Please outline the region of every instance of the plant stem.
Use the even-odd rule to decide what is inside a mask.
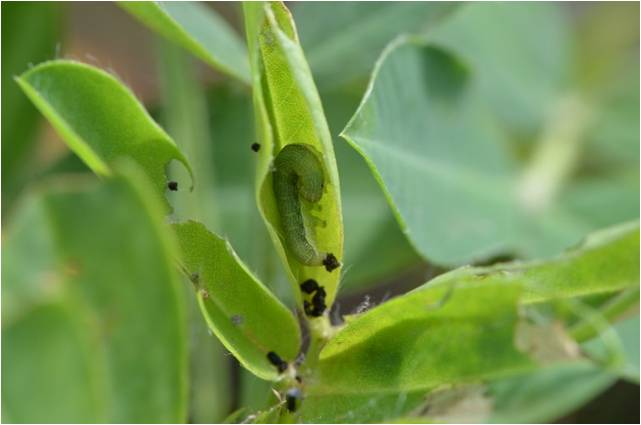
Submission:
[[[599,308],[600,312],[604,318],[611,321],[624,313],[633,306],[639,304],[639,295],[640,291],[638,287],[625,290],[608,300],[605,304]],[[583,321],[578,323],[569,330],[577,341],[582,342],[597,336],[599,332],[591,321]]]
[[[520,202],[527,212],[537,213],[549,207],[574,169],[579,158],[582,136],[590,115],[588,107],[576,96],[570,95],[561,99],[553,110],[552,117],[548,122],[531,160],[525,170],[518,185]]]

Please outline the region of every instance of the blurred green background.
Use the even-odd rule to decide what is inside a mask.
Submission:
[[[51,58],[74,58],[111,71],[129,86],[192,161],[199,183],[192,195],[185,191],[170,194],[174,219],[198,218],[214,231],[229,238],[237,253],[281,299],[292,302],[280,261],[275,255],[254,203],[254,159],[249,146],[255,141],[250,88],[215,72],[178,47],[153,34],[113,3],[2,3],[2,237],[29,232],[32,243],[19,251],[43,260],[48,253],[27,214],[38,215],[39,206],[30,206],[30,194],[71,173],[74,180],[93,179],[88,169],[70,152],[11,79],[33,65]],[[596,111],[581,142],[581,148],[567,178],[580,188],[562,201],[588,216],[594,228],[639,216],[639,3],[554,4],[531,11],[503,9],[504,17],[490,11],[468,23],[460,5],[461,22],[434,34],[488,77],[485,85],[511,137],[508,150],[524,162],[533,151],[552,100],[569,89],[588,99]],[[444,270],[421,259],[402,234],[381,191],[361,157],[338,136],[354,112],[364,92],[369,72],[385,44],[401,33],[425,31],[434,15],[422,12],[420,5],[297,3],[291,5],[301,40],[317,82],[335,144],[344,204],[346,265],[335,314],[351,313],[366,300],[374,304],[418,285]],[[193,422],[215,422],[241,406],[260,408],[270,399],[269,385],[245,373],[209,332],[191,300],[191,288],[183,284],[188,318],[184,331],[190,343],[189,420]],[[621,382],[594,403],[564,419],[568,421],[612,421],[612,411],[625,421],[638,420],[639,387]],[[74,317],[73,311],[53,309],[31,315],[25,335],[46,335],[57,344],[56,323]],[[4,279],[23,280],[33,264],[17,256],[5,255],[2,261],[4,311],[7,294]],[[243,36],[240,7],[234,3],[209,4]],[[10,353],[11,347],[3,349],[3,395],[9,385],[19,385],[21,377],[10,373],[12,359],[22,357],[22,352]],[[494,30],[496,18],[509,22],[516,38],[510,41]],[[69,368],[62,350],[49,357],[32,360],[47,368],[46,359]],[[3,343],[11,319],[3,313]],[[115,267],[127,257],[122,254],[111,259]],[[31,314],[16,307],[16,317]],[[159,258],[138,259],[153,263]]]

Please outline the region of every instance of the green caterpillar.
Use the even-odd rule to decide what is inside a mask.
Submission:
[[[330,272],[341,265],[333,254],[319,252],[313,244],[308,240],[299,197],[311,203],[316,203],[320,201],[324,187],[324,174],[322,165],[318,157],[311,148],[303,144],[288,144],[279,152],[274,161],[273,182],[273,188],[283,231],[287,246],[298,262],[310,266],[323,266]]]

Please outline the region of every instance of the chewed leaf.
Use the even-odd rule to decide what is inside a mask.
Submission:
[[[171,2],[136,2],[119,2],[120,6],[150,28],[170,40],[182,46],[214,68],[230,75],[245,83],[249,82],[250,78],[246,50],[242,42],[231,26],[211,8],[207,7],[204,3],[187,1],[179,3]]]
[[[294,23],[287,8],[280,2],[268,3],[247,3],[244,10],[252,65],[255,110],[260,145],[257,176],[257,202],[278,252],[284,260],[300,306],[304,300],[298,288],[300,283],[313,278],[323,289],[323,299],[318,302],[312,316],[323,314],[334,298],[340,277],[340,263],[343,257],[343,232],[339,181],[331,138],[317,91],[296,34]],[[303,170],[298,169],[295,177],[320,176],[321,197],[306,201],[303,193],[293,191],[294,185],[279,185],[282,181],[277,165],[273,171],[270,166],[287,145],[302,145],[308,159],[316,156],[318,161],[306,161],[314,167]]]
[[[208,231],[201,223],[190,221],[173,225],[182,251],[182,266],[195,287],[201,311],[209,326],[229,351],[233,353],[245,367],[258,376],[264,379],[277,380],[279,374],[278,365],[268,359],[268,353],[275,353],[282,361],[291,362],[296,358],[300,345],[300,332],[297,321],[289,310],[260,282],[250,273],[225,240]]]
[[[115,77],[104,71],[82,63],[66,60],[58,60],[43,63],[27,71],[15,79],[25,93],[47,119],[72,150],[96,173],[103,176],[112,174],[112,165],[118,158],[129,157],[140,165],[152,182],[159,196],[164,193],[168,184],[165,169],[171,160],[178,160],[192,173],[189,163],[166,132],[155,123],[131,91]]]

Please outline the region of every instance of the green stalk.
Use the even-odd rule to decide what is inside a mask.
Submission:
[[[554,109],[530,162],[524,171],[519,186],[519,194],[521,205],[528,211],[535,213],[545,210],[551,205],[562,188],[567,179],[574,170],[579,158],[584,131],[587,125],[590,113],[588,107],[577,97],[570,95],[560,100]]]
[[[639,297],[640,291],[638,287],[625,290],[611,298],[600,307],[599,311],[603,317],[609,321],[612,321],[622,315],[633,307],[639,305]],[[582,342],[590,339],[598,335],[598,330],[590,320],[583,320],[571,328],[570,332],[577,341]]]

